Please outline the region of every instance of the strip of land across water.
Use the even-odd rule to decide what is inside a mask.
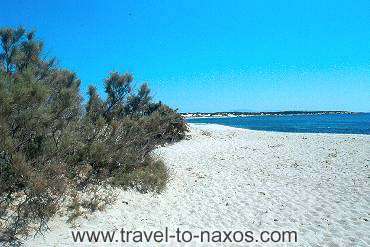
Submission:
[[[206,112],[195,112],[181,113],[182,116],[186,118],[200,118],[221,117],[237,117],[258,116],[274,116],[295,115],[313,115],[334,114],[355,114],[354,112],[348,111],[280,111],[278,112],[214,112],[210,113]]]

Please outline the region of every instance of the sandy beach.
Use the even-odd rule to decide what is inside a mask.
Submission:
[[[155,150],[155,155],[161,157],[170,170],[171,178],[166,190],[161,195],[143,194],[133,191],[120,191],[115,203],[102,212],[98,212],[85,219],[79,219],[77,228],[73,228],[65,222],[65,218],[58,218],[49,223],[50,230],[43,236],[39,235],[26,241],[25,246],[88,246],[88,243],[74,243],[71,234],[72,229],[104,231],[124,229],[129,230],[163,230],[166,226],[171,232],[179,228],[195,232],[203,230],[227,230],[254,231],[256,236],[262,231],[276,231],[289,230],[297,232],[298,239],[297,243],[224,243],[218,245],[237,246],[370,246],[370,135],[360,135],[280,133],[248,130],[208,124],[200,125],[191,124],[189,136],[186,140]],[[161,245],[168,246],[198,246],[202,243],[194,241],[187,244],[173,242]],[[142,245],[115,242],[121,246]],[[207,243],[203,246],[217,245]]]

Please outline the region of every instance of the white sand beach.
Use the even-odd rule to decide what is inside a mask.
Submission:
[[[170,170],[171,178],[166,190],[161,195],[143,194],[133,191],[120,192],[116,202],[104,211],[95,213],[88,218],[78,220],[78,230],[118,230],[122,228],[129,230],[163,230],[166,226],[171,232],[177,229],[197,231],[204,230],[228,230],[255,231],[256,235],[261,231],[286,230],[297,231],[298,239],[297,243],[222,243],[217,246],[370,246],[370,136],[362,135],[282,133],[247,130],[208,124],[202,125],[192,125],[189,139],[156,150],[155,154],[161,157]],[[39,235],[26,241],[25,246],[99,246],[103,244],[74,243],[71,234],[72,228],[66,223],[64,218],[54,219],[49,225],[50,229],[44,236]],[[198,246],[202,243],[194,241],[187,244],[173,242],[161,245],[168,246]],[[114,245],[129,246],[131,244],[118,242]],[[161,244],[150,243],[145,246],[157,246]],[[217,244],[202,244],[207,247]]]

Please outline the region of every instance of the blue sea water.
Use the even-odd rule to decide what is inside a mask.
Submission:
[[[287,132],[312,133],[330,133],[353,134],[365,134],[370,135],[370,113],[358,113],[354,114],[334,114],[312,115],[294,115],[272,116],[258,116],[240,117],[218,118],[205,118],[187,119],[187,123],[206,123],[219,124],[234,127],[256,130]]]

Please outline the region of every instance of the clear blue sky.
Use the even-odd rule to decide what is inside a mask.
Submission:
[[[111,70],[133,72],[137,83],[148,82],[156,98],[182,111],[273,110],[337,110],[370,111],[370,0],[352,0],[266,1],[262,0],[248,1],[223,1],[219,0],[205,1],[194,0],[180,1],[142,1],[138,0],[128,1],[14,1],[2,1],[0,12],[0,26],[22,26],[37,30],[37,36],[45,41],[46,55],[57,57],[60,65],[76,72],[82,81],[82,89],[84,96],[89,84],[94,84],[103,93],[103,80]]]

